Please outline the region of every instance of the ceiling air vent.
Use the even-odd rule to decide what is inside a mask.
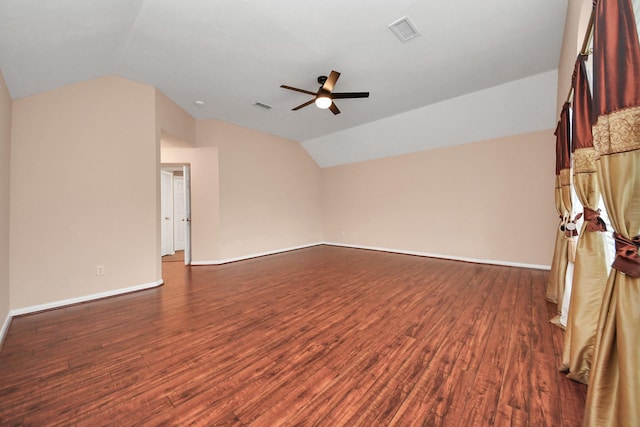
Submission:
[[[257,102],[252,105],[255,107],[260,108],[265,110],[269,110],[273,108],[272,106],[259,102]]]
[[[405,16],[388,25],[389,27],[394,34],[403,42],[410,40],[419,35],[419,33],[414,23],[410,20],[408,16]]]

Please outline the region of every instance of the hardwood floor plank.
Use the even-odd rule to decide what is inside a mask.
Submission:
[[[503,374],[502,386],[500,390],[495,421],[495,425],[510,425],[529,426],[529,396],[530,390],[529,375],[513,375],[514,372],[522,371],[523,368],[528,370],[532,356],[530,352],[530,344],[531,340],[530,333],[531,325],[529,321],[513,322],[509,335],[507,352]],[[531,283],[523,277],[522,271],[518,271],[518,278],[513,280],[516,293],[516,303],[513,317],[521,319],[530,319],[531,307]]]
[[[323,366],[303,381],[296,381],[296,386],[287,389],[287,392],[278,399],[273,400],[271,404],[266,402],[264,404],[267,409],[258,416],[252,419],[248,424],[259,426],[276,426],[285,424],[293,414],[297,413],[299,409],[307,405],[309,400],[311,400],[333,383],[336,375],[334,371]]]
[[[558,364],[555,357],[553,339],[550,333],[543,333],[538,328],[556,328],[548,324],[549,315],[545,304],[534,303],[545,297],[543,290],[546,283],[545,276],[541,271],[533,275],[534,281],[532,288],[532,324],[530,342],[532,355],[544,355],[544,357],[531,357],[531,379],[530,426],[558,426],[563,425],[562,414],[562,401],[558,382],[567,380],[555,369]]]
[[[425,360],[425,364],[420,376],[392,420],[394,424],[402,425],[409,420],[419,418],[420,413],[430,425],[437,425],[441,416],[436,413],[434,407],[447,400],[445,390],[451,387],[448,383],[450,375],[461,351],[465,344],[463,340],[458,339],[467,334],[473,322],[475,314],[483,302],[483,298],[475,298],[475,296],[486,294],[481,289],[487,271],[476,270],[474,276],[469,276],[462,280],[455,281],[460,284],[456,290],[458,296],[451,304],[445,305],[447,316],[442,317],[443,323],[437,326],[434,332],[424,337],[425,343],[435,343],[435,347],[430,358]],[[428,396],[438,396],[433,400]]]
[[[287,424],[294,425],[330,425],[335,426],[346,425],[347,420],[354,416],[359,407],[355,404],[369,391],[376,379],[370,372],[379,362],[381,357],[378,352],[365,349],[350,363],[348,368],[338,372],[334,381],[331,385],[314,397],[303,407],[297,413],[292,416]]]
[[[434,425],[440,425],[446,418],[460,419],[466,404],[472,397],[473,383],[488,341],[495,316],[495,307],[499,302],[506,282],[497,280],[497,271],[486,275],[481,286],[477,287],[479,305],[468,315],[461,318],[467,322],[466,327],[455,334],[460,336],[462,347],[443,385],[440,394],[442,398],[437,400],[435,405],[432,409],[432,417],[435,421]],[[461,395],[467,397],[461,399]]]
[[[223,425],[246,426],[282,425],[357,426],[386,425],[468,426],[483,425],[580,426],[587,389],[557,373],[563,332],[548,322],[556,309],[543,300],[548,271],[482,265],[347,248],[320,246],[218,266],[185,267],[178,262],[163,263],[163,287],[14,318],[0,353],[0,425]]]
[[[474,393],[471,399],[466,404],[461,420],[458,425],[494,425],[497,413],[500,391],[503,384],[510,334],[515,319],[514,314],[517,303],[517,282],[519,273],[518,269],[508,269],[504,271],[507,275],[506,285],[500,301],[496,308],[496,316],[491,326],[491,332],[487,341],[482,360],[479,365],[477,375],[473,385]],[[520,373],[512,370],[509,375],[517,375]],[[445,425],[454,425],[450,420],[446,420]]]
[[[500,274],[495,268],[485,279],[487,293],[480,311],[475,315],[473,327],[463,337],[465,345],[456,362],[456,379],[447,395],[449,404],[443,407],[439,405],[435,415],[442,418],[443,424],[448,419],[457,420],[462,418],[468,402],[473,400],[474,384],[490,338],[496,317],[496,308],[500,302],[506,285],[506,276]]]

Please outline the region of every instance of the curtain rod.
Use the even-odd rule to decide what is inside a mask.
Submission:
[[[595,14],[595,8],[596,10],[595,3],[591,12],[589,21],[587,27],[586,33],[584,37],[581,49],[579,54],[584,56],[588,56],[590,52],[589,51],[589,45],[593,35]],[[571,100],[573,93],[573,87],[571,84],[565,103],[567,103]]]

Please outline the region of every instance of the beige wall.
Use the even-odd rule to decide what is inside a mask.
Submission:
[[[10,151],[11,129],[11,115],[12,101],[7,89],[2,73],[0,71],[0,327],[1,329],[8,315],[10,306],[9,298],[10,294],[9,287],[9,223],[10,179]],[[0,344],[2,339],[2,334],[0,331]]]
[[[156,89],[155,105],[156,117],[156,123],[164,141],[173,142],[182,142],[194,146],[196,142],[196,120],[160,91]]]
[[[191,225],[192,229],[191,252],[193,264],[206,263],[217,260],[219,256],[218,242],[219,226],[218,154],[217,147],[199,147],[179,146],[174,142],[163,140],[161,151],[162,163],[179,164],[189,164],[191,173]]]
[[[557,115],[559,116],[562,106],[566,100],[571,86],[575,62],[582,46],[592,9],[593,0],[569,0],[568,5],[560,57],[558,71],[558,86]]]
[[[29,307],[156,283],[160,280],[159,233],[159,145],[155,120],[155,88],[116,77],[104,77],[13,101],[11,185],[11,259],[10,263],[11,305],[12,309]],[[105,265],[105,275],[96,276],[96,265]]]
[[[325,239],[329,242],[472,259],[544,266],[550,265],[556,223],[553,197],[554,143],[553,131],[547,130],[526,134],[347,165],[323,169],[323,198]]]
[[[218,146],[219,164],[219,228],[218,243],[220,260],[225,260],[316,243],[322,240],[322,230],[320,196],[320,169],[301,146],[295,142],[216,120],[197,121],[197,146]]]

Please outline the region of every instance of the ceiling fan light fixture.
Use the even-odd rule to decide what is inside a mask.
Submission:
[[[332,102],[331,98],[325,95],[321,95],[316,97],[315,102],[316,106],[321,109],[327,109],[331,106]]]
[[[309,95],[314,97],[303,103],[291,109],[295,111],[315,103],[318,108],[323,109],[329,109],[335,116],[341,113],[339,109],[333,101],[335,99],[364,98],[369,98],[369,92],[334,92],[333,89],[340,75],[338,71],[332,70],[329,76],[318,76],[318,82],[321,86],[316,93],[307,90],[285,85],[279,87]]]

